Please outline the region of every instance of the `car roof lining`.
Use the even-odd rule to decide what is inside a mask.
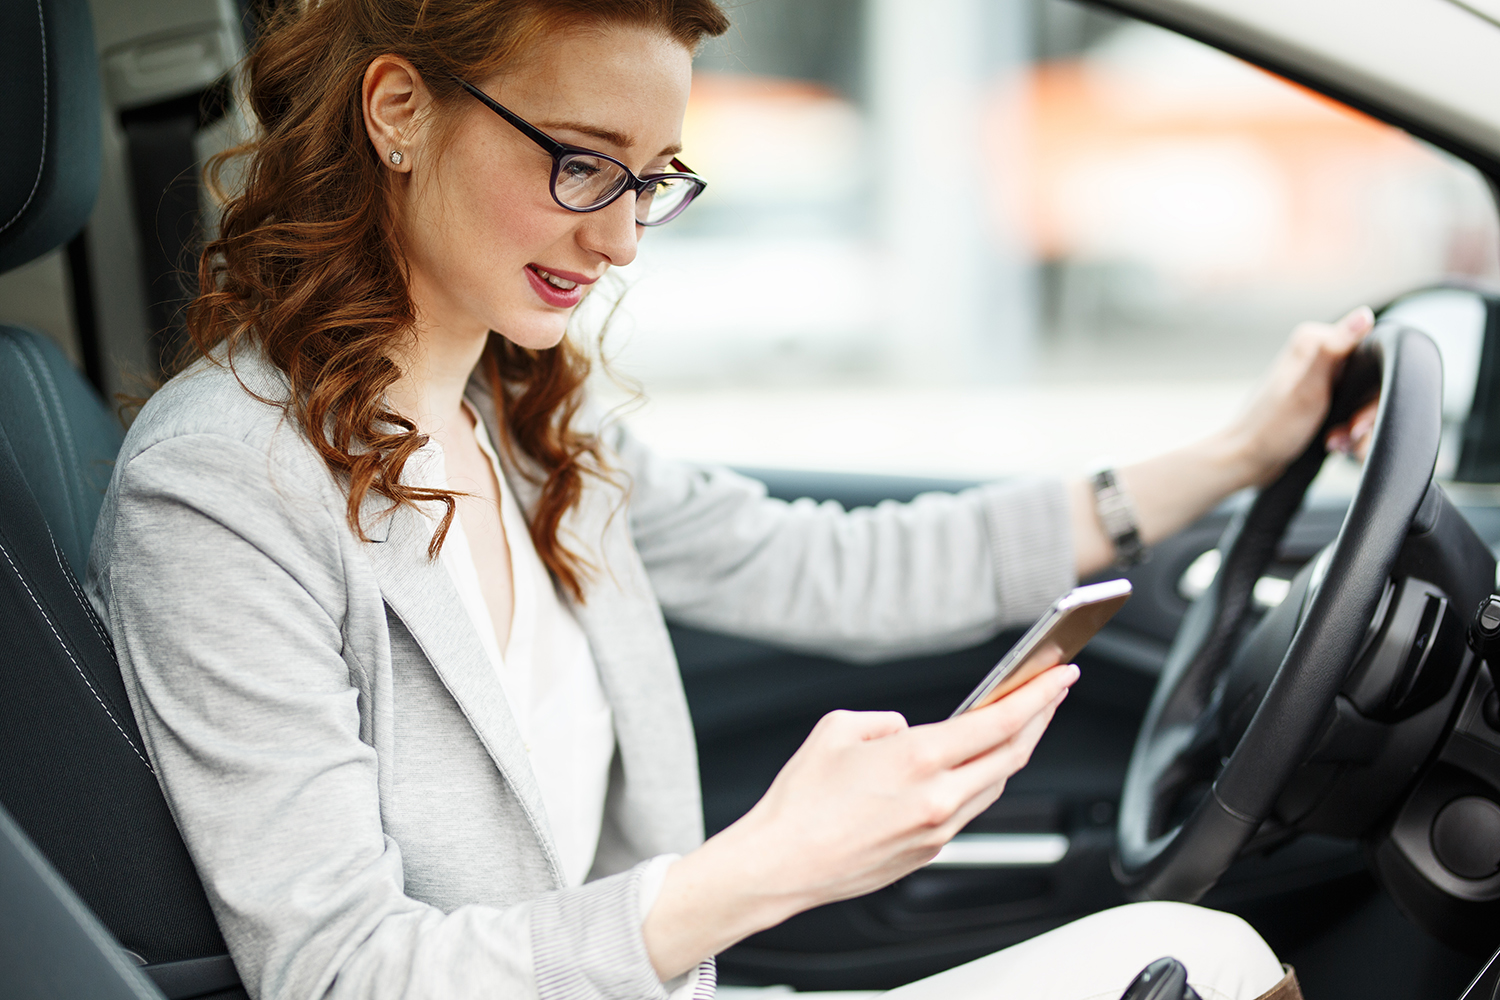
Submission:
[[[1277,52],[1276,39],[1264,33],[1249,32],[1226,16],[1212,0],[1077,0],[1085,5],[1110,10],[1160,27],[1205,44],[1328,97],[1352,109],[1400,129],[1472,165],[1483,174],[1500,208],[1500,148],[1492,150],[1457,132],[1418,118],[1415,110],[1399,108],[1386,96],[1377,95],[1357,86],[1325,60],[1312,59],[1324,65],[1293,64],[1291,56]],[[1490,22],[1456,2],[1453,9],[1476,19],[1476,27]],[[1496,31],[1496,59],[1500,62],[1500,30]],[[1428,95],[1429,102],[1440,103]]]

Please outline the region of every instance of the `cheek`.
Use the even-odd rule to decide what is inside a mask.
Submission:
[[[534,162],[510,163],[499,157],[484,157],[481,162],[464,165],[462,177],[449,176],[450,189],[462,196],[462,208],[451,206],[447,214],[451,233],[461,233],[463,246],[456,251],[472,262],[483,262],[488,267],[510,272],[508,278],[522,278],[518,271],[528,263],[544,260],[548,249],[566,236],[573,220],[551,201],[545,170]],[[505,280],[508,276],[502,272],[493,276]]]
[[[544,174],[539,185],[516,178],[520,170],[499,168],[492,158],[486,163],[458,156],[448,158],[422,186],[411,207],[418,231],[411,233],[415,250],[411,265],[428,273],[448,294],[467,299],[511,298],[526,290],[524,265],[545,258],[548,249],[566,236],[570,219],[561,218],[547,191]]]
[[[547,248],[556,242],[566,230],[566,225],[559,225],[556,211],[550,200],[544,203],[538,201],[531,192],[517,185],[496,185],[479,192],[473,237],[480,244],[475,249],[484,257],[496,260],[514,260],[516,268],[538,260]]]

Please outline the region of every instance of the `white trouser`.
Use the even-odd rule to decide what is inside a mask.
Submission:
[[[1190,983],[1205,1000],[1253,1000],[1272,988],[1284,977],[1283,967],[1267,945],[1247,923],[1233,915],[1180,903],[1149,902],[1122,906],[1094,914],[1027,941],[882,995],[882,1000],[1117,1000],[1137,973],[1156,958],[1174,956],[1187,967]],[[725,987],[721,995],[727,1000],[754,995]]]

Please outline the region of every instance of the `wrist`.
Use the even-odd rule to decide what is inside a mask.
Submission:
[[[1209,467],[1216,470],[1221,483],[1221,493],[1226,496],[1244,488],[1261,485],[1273,478],[1280,470],[1281,463],[1269,455],[1261,445],[1260,436],[1242,420],[1212,435],[1200,443]]]
[[[696,872],[739,917],[738,923],[744,928],[744,936],[777,925],[795,914],[829,901],[818,896],[813,888],[796,877],[796,859],[783,856],[787,838],[779,832],[759,805],[748,814],[712,838],[695,854]],[[792,849],[801,853],[801,845],[793,844]]]
[[[752,934],[778,924],[789,917],[818,903],[799,893],[779,888],[778,867],[742,828],[743,819],[668,867],[655,902],[643,921],[642,931],[649,957],[663,982],[690,970],[693,966]]]

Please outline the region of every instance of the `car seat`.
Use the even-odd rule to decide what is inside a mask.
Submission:
[[[102,399],[49,340],[32,330],[6,325],[0,316],[0,683],[0,800],[33,843],[171,999],[244,997],[200,882],[166,805],[135,722],[107,633],[79,586],[102,496],[121,437],[120,426]],[[0,131],[8,140],[0,165],[0,272],[16,267],[56,248],[83,227],[94,201],[100,172],[100,84],[87,0],[28,0],[0,5],[0,63],[11,91],[0,105]]]

